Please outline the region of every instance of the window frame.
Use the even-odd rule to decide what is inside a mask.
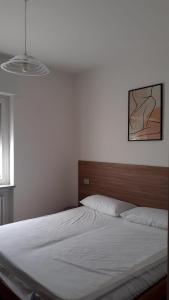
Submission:
[[[11,166],[13,158],[13,132],[12,111],[12,101],[13,95],[5,93],[0,93],[0,107],[1,105],[0,114],[0,139],[1,149],[2,149],[0,154],[2,158],[2,161],[0,161],[1,165],[0,178],[0,186],[4,185],[8,185],[12,184],[11,179]]]

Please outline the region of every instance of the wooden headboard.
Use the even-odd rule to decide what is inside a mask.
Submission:
[[[169,168],[167,167],[148,166],[138,165],[125,164],[113,163],[109,163],[86,161],[79,161],[79,181],[78,185],[79,189],[79,201],[87,196],[95,194],[99,194],[108,196],[133,203],[139,206],[151,207],[168,209],[169,185]]]

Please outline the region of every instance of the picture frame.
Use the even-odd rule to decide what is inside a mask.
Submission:
[[[148,141],[153,140],[155,141],[163,139],[162,133],[163,101],[163,83],[158,83],[160,84],[156,84],[134,89],[128,91],[128,141]]]

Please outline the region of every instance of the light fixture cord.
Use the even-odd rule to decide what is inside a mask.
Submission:
[[[25,55],[27,55],[27,1],[29,0],[25,0]]]

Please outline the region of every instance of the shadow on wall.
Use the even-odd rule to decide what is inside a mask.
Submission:
[[[10,55],[0,52],[0,64],[8,60],[13,56],[11,55]]]

